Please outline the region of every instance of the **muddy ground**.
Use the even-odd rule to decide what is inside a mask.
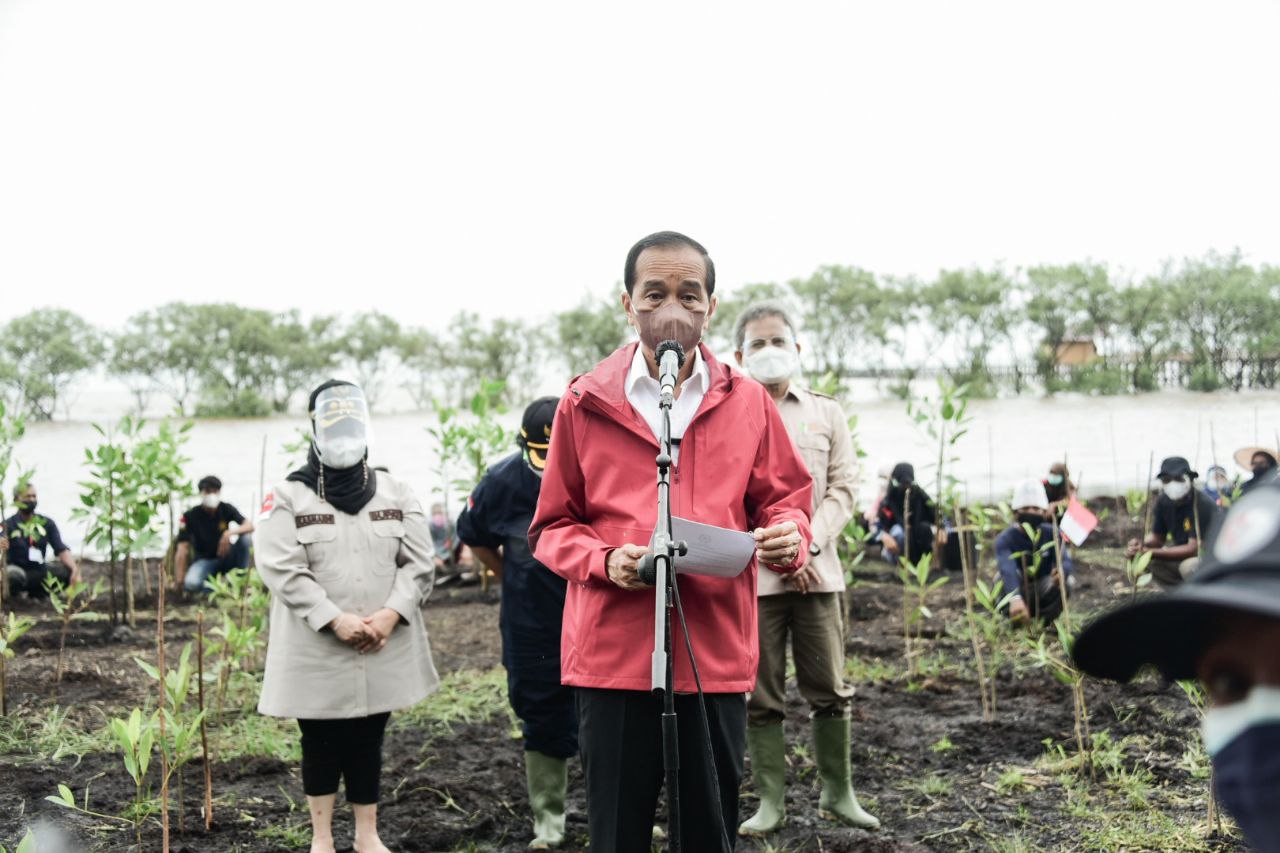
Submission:
[[[902,587],[882,563],[868,559],[849,597],[848,669],[856,690],[853,708],[855,788],[885,826],[875,833],[834,827],[816,817],[817,783],[803,702],[793,690],[787,731],[791,747],[786,827],[767,842],[741,841],[738,849],[841,851],[963,849],[1044,850],[1107,849],[1235,849],[1231,831],[1208,833],[1206,771],[1188,757],[1198,719],[1179,687],[1148,679],[1129,686],[1086,682],[1092,729],[1116,744],[1094,782],[1080,776],[1050,749],[1074,756],[1073,707],[1069,689],[1027,663],[1005,663],[998,676],[998,709],[994,722],[984,723],[970,665],[969,642],[955,633],[963,620],[963,584],[957,574],[930,599],[935,616],[925,625],[924,673],[910,680],[903,675]],[[472,706],[448,727],[395,723],[387,737],[381,822],[383,839],[393,851],[522,850],[531,836],[520,744],[502,702],[496,599],[473,588],[440,591],[427,609],[438,668]],[[51,820],[74,836],[85,850],[126,850],[133,845],[132,828],[70,812],[45,800],[62,781],[81,794],[88,785],[92,810],[114,815],[125,811],[134,787],[100,737],[83,756],[51,756],[49,743],[73,745],[147,698],[150,687],[131,657],[154,658],[154,621],[131,632],[90,620],[72,624],[66,672],[55,699],[53,685],[59,628],[40,605],[19,601],[17,611],[47,619],[18,643],[19,655],[9,666],[10,720],[0,761],[0,844],[14,844],[27,825]],[[171,839],[174,851],[259,851],[292,849],[306,840],[306,808],[292,752],[295,732],[281,725],[276,743],[212,765],[215,796],[214,827],[206,834],[200,818],[200,759],[187,767],[184,806],[186,828]],[[1081,615],[1115,603],[1123,583],[1115,547],[1125,534],[1113,524],[1079,553],[1073,608]],[[578,765],[572,762],[568,821],[571,849],[586,849],[585,807]],[[194,608],[179,604],[165,630],[172,654],[194,634]],[[160,850],[158,821],[147,820],[142,848]],[[335,830],[340,845],[350,843],[351,821],[341,809]],[[744,787],[741,818],[754,811],[749,777]],[[47,735],[54,706],[67,712],[56,733]],[[225,720],[253,720],[252,711],[228,710]]]

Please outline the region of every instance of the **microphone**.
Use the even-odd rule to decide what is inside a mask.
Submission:
[[[656,349],[655,356],[658,363],[660,390],[660,401],[665,405],[669,406],[673,404],[678,373],[685,363],[686,357],[682,345],[674,340],[667,340],[660,343]]]

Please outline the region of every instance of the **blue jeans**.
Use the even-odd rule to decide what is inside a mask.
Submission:
[[[882,547],[881,552],[881,556],[884,561],[892,565],[897,565],[899,557],[903,553],[905,540],[905,533],[902,524],[895,524],[887,531],[897,544],[898,548],[897,554],[890,553],[888,550]]]
[[[250,535],[240,535],[236,542],[232,543],[226,555],[220,558],[204,558],[195,560],[189,567],[184,578],[184,587],[188,593],[197,593],[206,589],[206,582],[211,576],[224,574],[234,569],[248,568],[250,552]]]

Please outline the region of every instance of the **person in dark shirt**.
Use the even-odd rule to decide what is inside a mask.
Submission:
[[[81,580],[80,571],[70,549],[63,541],[56,523],[51,518],[35,513],[38,495],[34,485],[27,481],[18,485],[12,492],[19,512],[4,520],[4,535],[0,550],[5,552],[6,577],[11,595],[25,591],[30,599],[46,597],[45,580],[51,576],[64,585]],[[57,562],[45,562],[46,552],[51,552]]]
[[[529,797],[534,816],[534,835],[531,850],[560,845],[564,837],[567,759],[578,752],[575,689],[560,684],[560,637],[567,582],[537,561],[530,551],[527,534],[537,506],[553,418],[559,398],[545,397],[534,401],[524,412],[519,443],[523,450],[495,464],[478,484],[457,521],[457,533],[487,568],[501,579],[500,626],[510,702],[523,727]]]
[[[197,593],[206,589],[208,578],[248,566],[250,553],[250,535],[255,527],[232,505],[221,501],[222,482],[215,476],[206,476],[198,484],[201,495],[201,504],[188,510],[182,517],[177,538],[176,572],[184,577],[184,586],[188,593]]]
[[[876,533],[882,548],[882,557],[888,562],[896,564],[899,556],[907,556],[913,563],[923,554],[932,552],[934,544],[933,525],[937,522],[934,502],[915,482],[914,469],[911,464],[903,462],[894,466],[886,492],[877,510]],[[911,539],[907,539],[906,528],[909,524]]]
[[[1257,447],[1245,447],[1236,452],[1235,459],[1239,466],[1252,472],[1252,477],[1241,485],[1240,490],[1241,495],[1245,494],[1262,484],[1276,481],[1278,471],[1276,451],[1267,448]]]
[[[1047,476],[1043,481],[1043,487],[1051,509],[1061,518],[1071,498],[1075,495],[1076,487],[1070,478],[1069,470],[1065,462],[1056,462],[1051,465]]]
[[[1052,510],[1041,481],[1030,479],[1018,484],[1014,491],[1013,504],[1016,521],[997,536],[994,548],[1003,593],[1014,593],[1007,606],[1007,614],[1016,621],[1038,618],[1051,623],[1063,611],[1061,591],[1065,584],[1059,585],[1059,571],[1067,581],[1072,573],[1072,561],[1060,534],[1056,548],[1053,544],[1053,526],[1045,517]]]
[[[1153,508],[1152,525],[1145,542],[1132,539],[1125,550],[1128,560],[1145,551],[1153,553],[1149,569],[1157,583],[1166,588],[1176,586],[1197,568],[1201,543],[1210,530],[1218,509],[1213,500],[1194,486],[1198,476],[1184,457],[1170,457],[1162,460],[1159,476],[1162,488]]]

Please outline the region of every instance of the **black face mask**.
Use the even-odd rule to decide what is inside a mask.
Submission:
[[[1028,524],[1032,526],[1033,530],[1038,530],[1040,526],[1045,520],[1044,516],[1038,513],[1021,512],[1017,514],[1017,521],[1019,525]]]
[[[1235,740],[1213,757],[1216,790],[1224,807],[1236,820],[1249,842],[1260,850],[1280,850],[1280,812],[1275,808],[1280,794],[1280,724],[1270,723],[1251,727],[1238,736]]]
[[[25,504],[24,508],[20,509],[19,511],[22,515],[29,516],[34,515],[37,505],[37,501],[33,500]]]

